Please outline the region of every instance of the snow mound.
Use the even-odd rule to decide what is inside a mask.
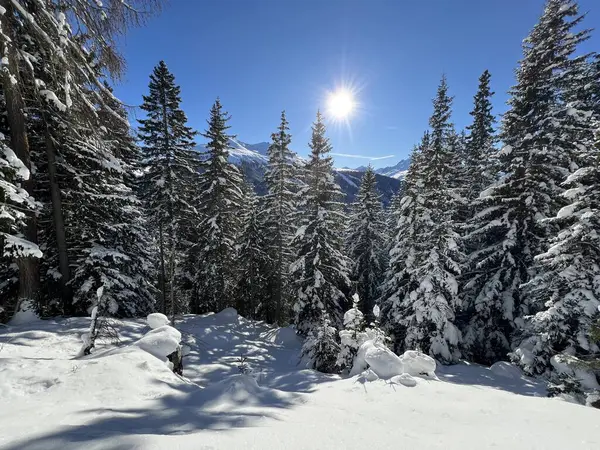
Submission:
[[[435,377],[436,364],[434,359],[418,351],[406,351],[402,356],[398,357],[383,344],[372,340],[368,340],[359,347],[350,376],[354,376],[360,374],[361,379],[366,379],[366,369],[371,370],[379,379],[393,379],[392,382],[408,386],[412,386],[416,385],[416,381],[411,377],[427,375],[431,377]]]
[[[301,341],[293,327],[286,327],[276,330],[273,340],[274,343],[282,346],[288,348],[296,348],[301,345]]]
[[[501,361],[495,363],[490,367],[490,371],[496,375],[502,377],[512,379],[518,379],[522,378],[523,374],[520,368],[508,362]]]
[[[154,329],[159,328],[166,325],[169,325],[170,323],[169,319],[164,314],[158,313],[152,313],[147,316],[147,323],[150,328]]]
[[[163,361],[168,362],[167,356],[176,351],[180,344],[181,340],[181,333],[174,328],[168,325],[163,326],[152,330],[133,344],[131,345],[141,349]]]
[[[232,376],[221,382],[216,384],[216,388],[221,390],[234,398],[240,398],[255,394],[260,390],[260,388],[255,378],[246,374],[238,374]]]
[[[239,322],[239,316],[237,310],[233,308],[229,307],[224,309],[218,313],[214,315],[214,316],[219,323],[224,324],[233,324]]]
[[[413,387],[417,385],[417,383],[416,379],[412,376],[406,373],[404,373],[399,375],[393,376],[390,380],[390,382],[396,384],[401,384],[408,387]]]
[[[404,372],[410,375],[417,376],[424,375],[435,376],[436,364],[434,359],[427,355],[418,351],[410,350],[407,351],[399,358],[403,366]]]
[[[402,362],[399,357],[384,346],[374,345],[371,341],[367,341],[367,347],[364,354],[364,359],[373,372],[377,374],[379,378],[386,379],[404,373]]]

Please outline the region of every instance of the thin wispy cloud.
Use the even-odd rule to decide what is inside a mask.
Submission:
[[[331,153],[331,155],[336,156],[352,158],[360,159],[364,159],[373,161],[386,159],[393,158],[396,156],[394,155],[389,155],[378,157],[374,157],[366,155],[349,154],[341,153]]]

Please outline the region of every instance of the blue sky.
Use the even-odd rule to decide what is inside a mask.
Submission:
[[[544,0],[171,0],[163,11],[141,28],[132,30],[122,43],[128,66],[126,74],[116,87],[116,94],[129,105],[139,105],[147,90],[148,76],[159,60],[164,59],[182,88],[183,107],[193,128],[204,131],[210,106],[218,95],[232,117],[230,131],[247,143],[267,141],[278,124],[281,110],[286,109],[292,134],[292,148],[302,155],[307,154],[310,127],[318,108],[325,109],[326,93],[341,85],[352,85],[357,91],[358,112],[350,119],[350,128],[331,122],[329,133],[335,152],[377,158],[394,156],[370,161],[376,167],[391,165],[407,156],[426,128],[433,98],[442,73],[447,75],[451,94],[455,96],[453,119],[458,129],[467,125],[479,75],[486,69],[491,70],[496,114],[505,111],[506,92],[514,82],[514,71],[521,56],[521,42],[535,23],[543,8]],[[588,27],[600,26],[600,6],[598,0],[580,0],[581,12],[590,12],[584,24]],[[336,156],[336,165],[353,167],[369,163],[368,159]],[[600,36],[598,31],[583,49],[600,51]]]

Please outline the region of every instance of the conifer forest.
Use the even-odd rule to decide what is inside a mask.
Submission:
[[[577,403],[600,407],[600,56],[581,47],[595,32],[575,0],[548,0],[524,41],[505,113],[494,109],[494,73],[486,69],[472,86],[471,112],[464,130],[455,126],[453,86],[442,72],[428,99],[430,116],[410,154],[410,165],[387,199],[381,191],[382,176],[371,166],[360,168],[360,183],[351,197],[341,184],[332,145],[328,112],[315,106],[309,142],[299,142],[291,133],[285,103],[274,118],[260,188],[242,164],[230,157],[237,135],[229,119],[237,114],[216,96],[201,130],[190,125],[178,76],[160,59],[144,83],[147,87],[138,105],[126,105],[113,92],[127,66],[118,44],[127,33],[171,6],[158,0],[0,0],[0,332],[27,325],[29,332],[46,333],[45,323],[85,323],[81,361],[94,356],[110,338],[123,333],[119,326],[147,318],[152,330],[139,343],[161,329],[177,342],[165,354],[174,373],[186,376],[186,338],[191,321],[229,315],[274,330],[291,330],[307,370],[346,377],[375,372],[380,379],[396,359],[404,363],[402,385],[436,368],[441,372],[466,365],[509,368],[548,387],[543,396],[568,397]],[[245,377],[249,370],[243,355],[236,369]],[[408,360],[422,364],[412,374]],[[306,158],[293,149],[308,147]],[[0,386],[3,357],[0,333]]]

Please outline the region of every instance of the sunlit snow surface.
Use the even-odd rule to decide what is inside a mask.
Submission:
[[[233,316],[232,310],[222,314],[186,317],[176,325],[191,350],[184,362],[185,380],[171,373],[164,361],[133,344],[150,330],[144,320],[119,322],[122,346],[99,345],[94,355],[85,359],[72,360],[81,347],[80,336],[89,327],[89,319],[70,319],[40,322],[0,329],[0,448],[13,450],[141,449],[267,449],[488,449],[600,449],[600,411],[543,396],[546,388],[503,365],[490,369],[468,364],[435,368],[438,380],[397,376],[385,381],[364,374],[348,379],[320,374],[298,366],[300,343],[288,329],[280,330]],[[241,375],[237,366],[241,354],[247,357],[253,374]]]

